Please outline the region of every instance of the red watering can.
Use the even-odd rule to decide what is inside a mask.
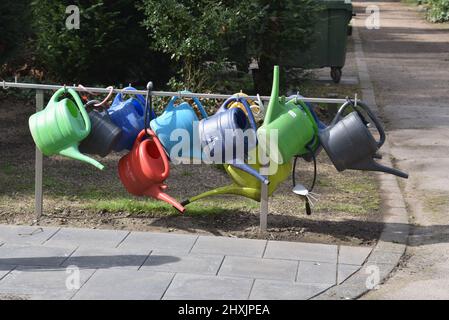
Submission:
[[[186,210],[181,204],[167,194],[163,192],[168,187],[163,182],[168,178],[170,169],[169,166],[169,161],[162,145],[155,133],[151,130],[147,130],[148,136],[143,129],[134,143],[132,150],[120,160],[118,169],[120,178],[123,184],[129,193],[138,196],[147,196],[164,201],[170,204],[182,213]]]

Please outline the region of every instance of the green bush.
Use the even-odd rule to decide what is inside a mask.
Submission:
[[[37,60],[54,80],[70,83],[79,82],[83,83],[122,84],[141,82],[145,82],[151,79],[158,85],[166,83],[170,77],[169,60],[165,55],[151,51],[149,47],[151,40],[140,23],[143,17],[135,8],[133,0],[118,0],[114,1],[100,0],[34,0],[32,4],[33,24],[35,30]],[[80,7],[80,28],[70,30],[66,28],[66,6],[75,4]]]
[[[428,20],[432,22],[444,22],[449,21],[449,0],[426,0],[427,6],[428,6],[426,15]]]
[[[281,1],[271,0],[258,0],[262,15],[260,21],[247,37],[248,51],[248,56],[255,57],[259,65],[259,69],[255,76],[256,86],[256,91],[267,95],[271,89],[273,65],[278,65],[283,66],[283,60],[292,60],[291,56],[297,50],[290,50],[293,48],[300,48],[305,51],[310,44],[314,30],[314,26],[318,13],[322,8],[316,0],[285,0]],[[285,85],[286,77],[286,72],[281,72],[281,84]]]
[[[207,0],[141,0],[139,7],[146,16],[143,23],[154,39],[153,48],[170,55],[172,59],[180,65],[181,72],[179,81],[171,81],[178,87],[184,85],[193,90],[201,90],[213,88],[223,81],[223,77],[215,77],[220,71],[232,69],[232,65],[236,65],[240,71],[246,72],[250,59],[254,58],[258,60],[260,69],[257,89],[265,92],[271,86],[271,76],[273,64],[282,64],[281,58],[284,47],[293,45],[306,48],[317,9],[314,0],[225,0],[221,1]]]
[[[179,81],[171,80],[174,86],[185,86],[193,90],[203,90],[212,86],[211,76],[225,66],[230,54],[230,45],[247,32],[257,20],[253,18],[258,15],[250,1],[245,0],[241,1],[227,0],[223,1],[207,0],[141,0],[139,7],[145,16],[143,23],[154,40],[152,47],[157,50],[169,54],[171,58],[181,69]]]
[[[29,36],[30,31],[29,18],[29,0],[1,0],[0,3],[0,65],[14,58],[22,52],[23,53],[26,41]]]

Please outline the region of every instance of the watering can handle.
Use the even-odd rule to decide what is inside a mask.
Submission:
[[[72,96],[81,114],[84,121],[85,125],[84,133],[90,133],[91,129],[91,124],[90,119],[86,110],[82,102],[80,97],[76,91],[72,89],[67,89],[63,87],[56,91],[56,92],[52,97],[50,101],[50,102],[55,103],[59,101],[59,97],[67,92],[68,93]]]
[[[118,93],[114,99],[113,104],[118,104],[116,103],[122,102],[122,98],[123,96],[121,92],[119,93]],[[135,97],[142,105],[143,107],[145,104],[145,98],[141,95],[137,94],[139,95],[135,95]],[[133,87],[127,87],[122,90],[127,90],[136,91],[138,90]]]
[[[205,111],[204,107],[198,98],[194,97],[192,97],[192,99],[197,106],[201,114],[204,119],[208,118],[207,112]],[[180,99],[181,98],[177,96],[173,96],[169,103],[169,104],[166,109],[172,109],[176,100]],[[182,94],[185,93],[191,93],[191,92],[186,90],[186,91],[179,92]]]
[[[164,171],[161,176],[167,177],[169,173],[170,167],[169,163],[168,158],[166,155],[165,150],[160,141],[157,137],[156,133],[150,129],[143,129],[138,135],[134,143],[134,144],[133,148],[145,138],[149,136],[151,137],[151,138],[155,143],[161,155],[164,165]]]
[[[236,96],[232,96],[226,100],[223,104],[223,106],[227,109],[228,105],[233,102],[241,102],[245,108],[246,112],[247,112],[250,123],[253,130],[257,131],[257,127],[255,119],[250,107],[245,97]]]
[[[375,125],[379,133],[380,137],[379,141],[377,142],[377,146],[378,148],[382,147],[385,142],[386,138],[385,132],[383,127],[377,117],[365,103],[358,101],[356,106],[352,100],[348,100],[346,103],[341,106],[336,115],[330,126],[334,125],[340,120],[343,113],[346,108],[350,106],[357,107],[365,111],[368,115]]]

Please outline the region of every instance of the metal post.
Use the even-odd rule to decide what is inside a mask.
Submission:
[[[40,150],[36,146],[35,159],[35,218],[36,218],[35,222],[38,224],[42,214],[43,210],[43,156]],[[36,90],[36,110],[37,112],[42,110],[44,105],[44,92],[41,90]]]
[[[268,204],[268,185],[261,183],[261,191],[260,212],[260,232],[266,232],[267,228],[267,223],[268,209],[269,211]],[[262,166],[260,172],[266,171],[266,168]]]

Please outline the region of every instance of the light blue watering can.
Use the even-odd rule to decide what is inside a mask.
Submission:
[[[191,105],[187,102],[183,102],[176,106],[175,103],[180,98],[175,95],[170,101],[167,107],[161,115],[150,122],[150,128],[154,131],[164,147],[172,161],[179,161],[197,159],[201,160],[203,157],[198,139],[198,128],[199,119]],[[203,118],[208,118],[207,113],[198,98],[192,98],[198,108]],[[190,93],[190,92],[185,91],[180,93]]]

